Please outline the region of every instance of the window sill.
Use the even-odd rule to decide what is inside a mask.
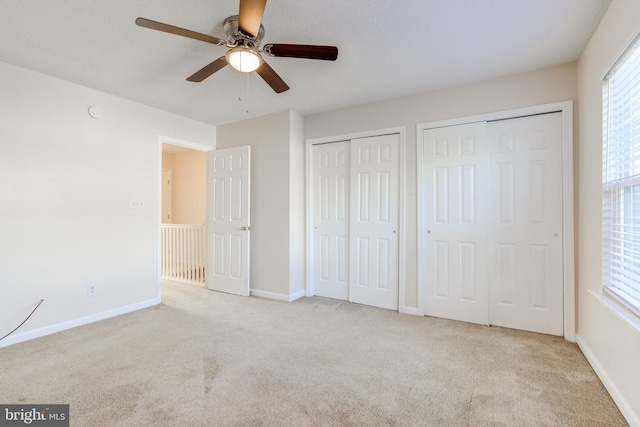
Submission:
[[[640,316],[626,307],[625,305],[612,295],[607,292],[602,290],[598,291],[592,290],[588,291],[597,299],[611,312],[617,317],[632,327],[636,333],[640,334]]]

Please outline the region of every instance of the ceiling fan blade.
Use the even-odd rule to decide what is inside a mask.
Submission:
[[[283,57],[300,58],[335,61],[338,55],[338,48],[334,46],[303,45],[295,44],[265,44],[263,50],[267,54],[276,57]]]
[[[139,26],[164,32],[181,36],[206,42],[219,45],[226,45],[226,41],[212,36],[185,29],[144,18],[138,17],[135,22]]]
[[[256,71],[265,81],[276,93],[281,93],[289,90],[289,86],[282,79],[267,63],[263,61],[260,67]]]
[[[267,0],[240,0],[238,29],[242,32],[253,37],[257,37],[258,35]]]
[[[216,72],[223,68],[228,64],[224,55],[206,66],[187,78],[188,81],[195,82],[201,82]]]

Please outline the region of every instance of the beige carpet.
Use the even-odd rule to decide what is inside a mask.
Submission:
[[[390,311],[319,298],[304,298],[293,303],[231,296],[188,285],[164,283],[162,305],[13,346],[0,349],[0,403],[69,403],[72,426],[375,426],[380,425],[421,426],[623,426],[627,424],[576,345],[561,338],[437,319],[403,315]]]

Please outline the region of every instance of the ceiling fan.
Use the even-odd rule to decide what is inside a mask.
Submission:
[[[227,53],[204,67],[186,79],[192,82],[201,82],[229,64],[238,71],[247,73],[254,71],[277,93],[285,92],[290,88],[275,71],[262,58],[261,53],[274,57],[285,57],[335,61],[338,55],[338,49],[334,46],[304,45],[296,44],[265,44],[260,50],[260,44],[264,35],[264,28],[261,23],[267,0],[240,0],[239,14],[226,18],[224,22],[224,29],[227,36],[226,40],[205,34],[140,17],[135,22],[139,26],[198,40],[217,45],[229,47]]]

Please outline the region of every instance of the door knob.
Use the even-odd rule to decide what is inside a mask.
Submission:
[[[240,229],[243,231],[247,231],[250,230],[250,227],[246,226],[242,226]]]

